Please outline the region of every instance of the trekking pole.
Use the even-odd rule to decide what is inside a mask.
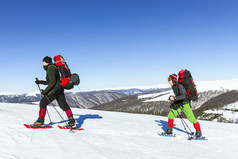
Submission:
[[[183,125],[185,130],[186,130],[187,133],[188,131],[187,130],[186,127],[188,128],[190,132],[191,137],[193,134],[193,133],[187,124],[183,119],[181,115],[179,114],[178,110],[175,111],[177,111]],[[188,137],[189,137],[189,133],[188,133]],[[185,128],[185,124],[186,126]]]
[[[77,84],[77,88],[79,89],[80,92],[80,88]]]
[[[191,133],[192,134],[193,133],[189,126],[187,124],[183,119],[181,115],[179,113],[179,115],[181,119],[184,123]]]
[[[50,115],[47,109],[46,108],[47,112],[47,114],[51,125],[52,121]],[[39,84],[37,84],[39,89],[40,92],[40,88]],[[35,79],[38,81],[38,78]],[[41,96],[42,98],[42,93]]]

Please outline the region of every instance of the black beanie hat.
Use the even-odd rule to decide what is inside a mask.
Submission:
[[[48,56],[44,57],[43,61],[47,63],[51,63],[52,62],[52,58]]]

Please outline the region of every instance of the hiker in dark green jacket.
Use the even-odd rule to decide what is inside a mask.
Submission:
[[[56,67],[52,62],[52,58],[47,56],[43,59],[43,60],[42,64],[47,73],[46,76],[46,81],[42,81],[37,79],[35,82],[36,84],[40,84],[49,85],[44,89],[46,90],[41,90],[41,93],[44,97],[41,99],[40,104],[39,119],[38,117],[37,121],[32,125],[37,127],[39,126],[43,126],[44,124],[44,120],[46,113],[47,109],[47,105],[51,102],[56,99],[61,109],[66,112],[67,115],[69,119],[69,121],[65,127],[71,127],[75,126],[75,120],[73,117],[72,111],[71,110],[66,101],[64,93],[64,90],[61,85],[60,80],[60,76],[59,72]]]

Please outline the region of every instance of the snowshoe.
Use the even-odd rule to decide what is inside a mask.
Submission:
[[[202,137],[198,137],[192,136],[193,137],[188,137],[188,140],[207,140],[206,137],[200,136]]]
[[[24,124],[25,127],[29,129],[46,129],[51,128],[53,127],[48,125],[47,127],[46,125],[40,126],[35,126],[32,124],[30,125]]]
[[[203,137],[201,131],[196,131],[195,135],[192,135],[192,136],[187,139],[189,140],[207,140],[206,137]]]
[[[85,130],[82,128],[75,128],[77,127],[71,128],[66,128],[62,126],[58,125],[58,128],[63,129],[67,129],[72,131],[73,130],[80,131],[81,130]]]
[[[167,134],[164,132],[160,133],[158,133],[158,135],[166,137],[176,137],[176,134]]]

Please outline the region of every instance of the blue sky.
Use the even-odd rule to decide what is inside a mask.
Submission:
[[[79,74],[81,78],[80,90],[127,86],[143,86],[167,83],[168,74],[176,73],[181,69],[187,68],[192,72],[195,79],[200,81],[230,79],[237,78],[238,40],[238,0],[173,0],[167,1],[161,0],[42,0],[9,0],[0,2],[0,46],[2,73],[1,72],[0,92],[17,92],[24,93],[38,90],[34,82],[36,77],[44,80],[45,74],[41,64],[43,57],[47,55],[52,57],[61,53],[67,61],[72,71]]]

